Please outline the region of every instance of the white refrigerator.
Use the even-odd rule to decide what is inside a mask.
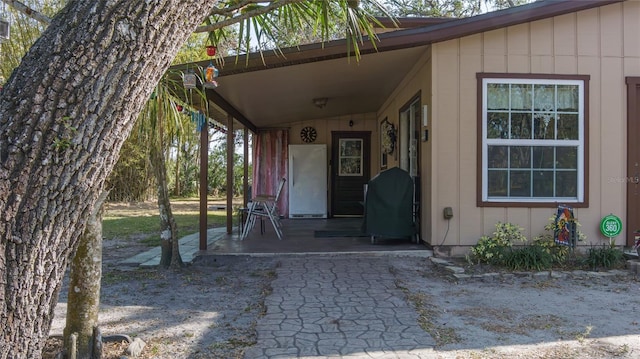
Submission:
[[[314,145],[289,145],[289,176],[288,180],[289,204],[289,218],[327,218],[327,148],[325,144]]]

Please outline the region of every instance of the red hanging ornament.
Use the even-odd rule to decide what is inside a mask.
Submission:
[[[216,52],[216,47],[213,45],[209,45],[205,47],[207,48],[206,49],[207,55],[212,57],[215,56]]]

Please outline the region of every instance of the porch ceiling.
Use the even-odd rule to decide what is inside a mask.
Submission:
[[[258,128],[285,126],[293,122],[377,111],[426,50],[426,46],[409,48],[366,54],[357,62],[354,56],[349,59],[344,57],[247,72],[224,75],[224,66],[218,79],[219,87],[214,91]],[[324,108],[318,108],[313,104],[312,99],[325,97],[329,100]],[[221,114],[225,111],[216,111],[221,118],[215,119],[226,124],[226,117]]]

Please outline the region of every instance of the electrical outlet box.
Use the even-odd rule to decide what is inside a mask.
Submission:
[[[453,216],[453,212],[452,207],[445,207],[443,211],[443,215],[445,219],[451,219]]]

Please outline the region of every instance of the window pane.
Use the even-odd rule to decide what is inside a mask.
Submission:
[[[531,139],[532,118],[530,113],[511,113],[511,139]]]
[[[506,197],[507,195],[507,170],[488,170],[488,196],[493,197],[497,196]]]
[[[487,84],[487,106],[488,110],[509,110],[509,84]]]
[[[487,138],[502,138],[504,139],[508,138],[508,113],[504,112],[500,113],[492,112],[487,113]]]
[[[553,171],[533,171],[533,197],[553,197]]]
[[[510,168],[531,168],[531,146],[514,146],[510,148]]]
[[[340,139],[340,156],[354,156],[356,157],[361,156],[362,140],[360,139]]]
[[[528,84],[512,84],[511,87],[511,110],[531,110],[531,101],[532,97],[531,93],[532,89],[532,85]]]
[[[578,160],[582,153],[580,128],[582,119],[582,81],[576,80],[571,82],[551,79],[542,83],[538,80],[520,79],[515,82],[511,79],[506,79],[504,84],[487,82],[485,86],[486,96],[484,129],[486,136],[483,141],[485,167],[484,190],[489,200],[518,202],[524,200],[544,202],[562,201],[568,199],[581,199],[583,194],[578,193],[578,184],[584,175]],[[493,82],[499,79],[489,79]]]
[[[507,158],[508,150],[508,146],[488,146],[488,168],[508,168],[508,156]]]
[[[556,174],[556,197],[570,197],[572,198],[577,197],[577,171],[557,171]]]
[[[555,115],[552,113],[534,113],[534,139],[555,139]]]
[[[578,114],[558,114],[558,140],[577,140],[579,136],[578,119]]]
[[[557,168],[564,169],[577,169],[577,147],[558,147],[556,150],[557,159],[556,160],[557,164]]]
[[[535,111],[555,111],[555,85],[534,85],[534,105],[533,107]]]
[[[510,171],[510,197],[531,197],[531,171]]]
[[[578,86],[574,85],[557,85],[557,110],[567,112],[578,112],[579,100],[579,95]]]
[[[554,169],[554,147],[548,146],[544,146],[540,147],[533,147],[533,168],[538,169]]]

